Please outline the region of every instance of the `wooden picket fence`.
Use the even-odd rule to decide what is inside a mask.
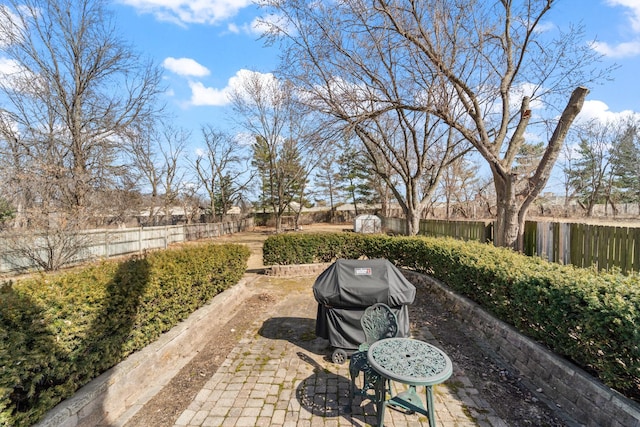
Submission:
[[[99,259],[104,259],[143,252],[156,249],[165,249],[171,244],[202,239],[209,239],[242,231],[253,227],[254,223],[253,217],[240,220],[221,223],[203,223],[150,227],[139,227],[124,229],[113,229],[91,230],[82,233],[83,239],[83,247],[71,264],[79,264]],[[16,254],[9,249],[10,245],[0,238],[0,274],[30,271],[36,267],[29,259]],[[46,253],[46,246],[40,250]]]
[[[594,267],[600,270],[620,269],[624,273],[640,270],[640,227],[594,225],[577,223],[544,222],[528,221],[525,223],[524,254],[531,256],[537,256],[550,261],[563,264],[570,264],[580,267]],[[493,241],[493,222],[436,220],[421,220],[419,234],[424,235],[441,237],[445,236],[468,240],[487,242]],[[407,234],[406,220],[399,218],[385,218],[383,222],[385,229],[402,234]]]

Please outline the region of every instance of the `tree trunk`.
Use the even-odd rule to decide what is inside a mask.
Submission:
[[[519,196],[516,187],[519,178],[511,170],[499,169],[501,165],[490,163],[493,174],[497,206],[496,223],[494,231],[494,245],[504,247],[509,247],[517,251],[523,251],[524,224],[529,207],[546,185],[570,127],[581,109],[589,90],[583,87],[578,87],[573,92],[559,120],[536,170],[532,177],[523,182],[525,189]]]
[[[515,185],[516,179],[515,174],[508,174],[505,178],[494,171],[494,183],[496,194],[497,213],[494,234],[494,246],[509,247],[515,250],[519,250],[518,243],[520,230],[519,221],[520,207],[517,202]]]
[[[282,214],[279,212],[275,212],[275,230],[276,234],[280,233],[282,230]]]
[[[420,214],[415,211],[410,210],[407,214],[406,217],[407,217],[408,235],[413,236],[417,235],[419,231],[420,221]]]

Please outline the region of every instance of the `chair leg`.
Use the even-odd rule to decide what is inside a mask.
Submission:
[[[349,406],[352,407],[354,398],[356,384],[355,386],[355,377],[353,376],[351,376],[351,378],[349,390]]]

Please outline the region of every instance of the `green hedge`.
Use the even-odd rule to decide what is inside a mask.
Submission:
[[[109,262],[57,275],[44,275],[0,287],[0,426],[25,426],[33,424],[47,411],[81,387],[134,352],[145,347],[219,293],[238,282],[246,270],[249,250],[246,246],[205,244],[158,252],[119,263]]]
[[[559,265],[482,243],[440,238],[344,234],[310,234],[270,236],[265,243],[263,253],[265,264],[305,262],[327,262],[337,257],[356,258],[363,256],[371,258],[387,258],[398,266],[428,274],[444,282],[456,292],[473,300],[502,320],[510,324],[558,354],[571,360],[609,385],[635,400],[640,401],[640,279],[637,274],[625,275]],[[289,254],[296,255],[290,260],[279,261]],[[346,249],[339,248],[344,242]]]
[[[263,265],[288,265],[329,262],[338,258],[357,258],[361,252],[362,240],[356,233],[311,233],[307,234],[279,234],[268,237],[263,244]]]

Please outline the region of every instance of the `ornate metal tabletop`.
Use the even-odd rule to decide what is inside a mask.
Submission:
[[[452,375],[452,364],[450,358],[440,349],[425,342],[408,338],[390,338],[378,341],[372,344],[368,351],[368,360],[372,368],[389,379],[411,385],[428,386],[443,382]]]

